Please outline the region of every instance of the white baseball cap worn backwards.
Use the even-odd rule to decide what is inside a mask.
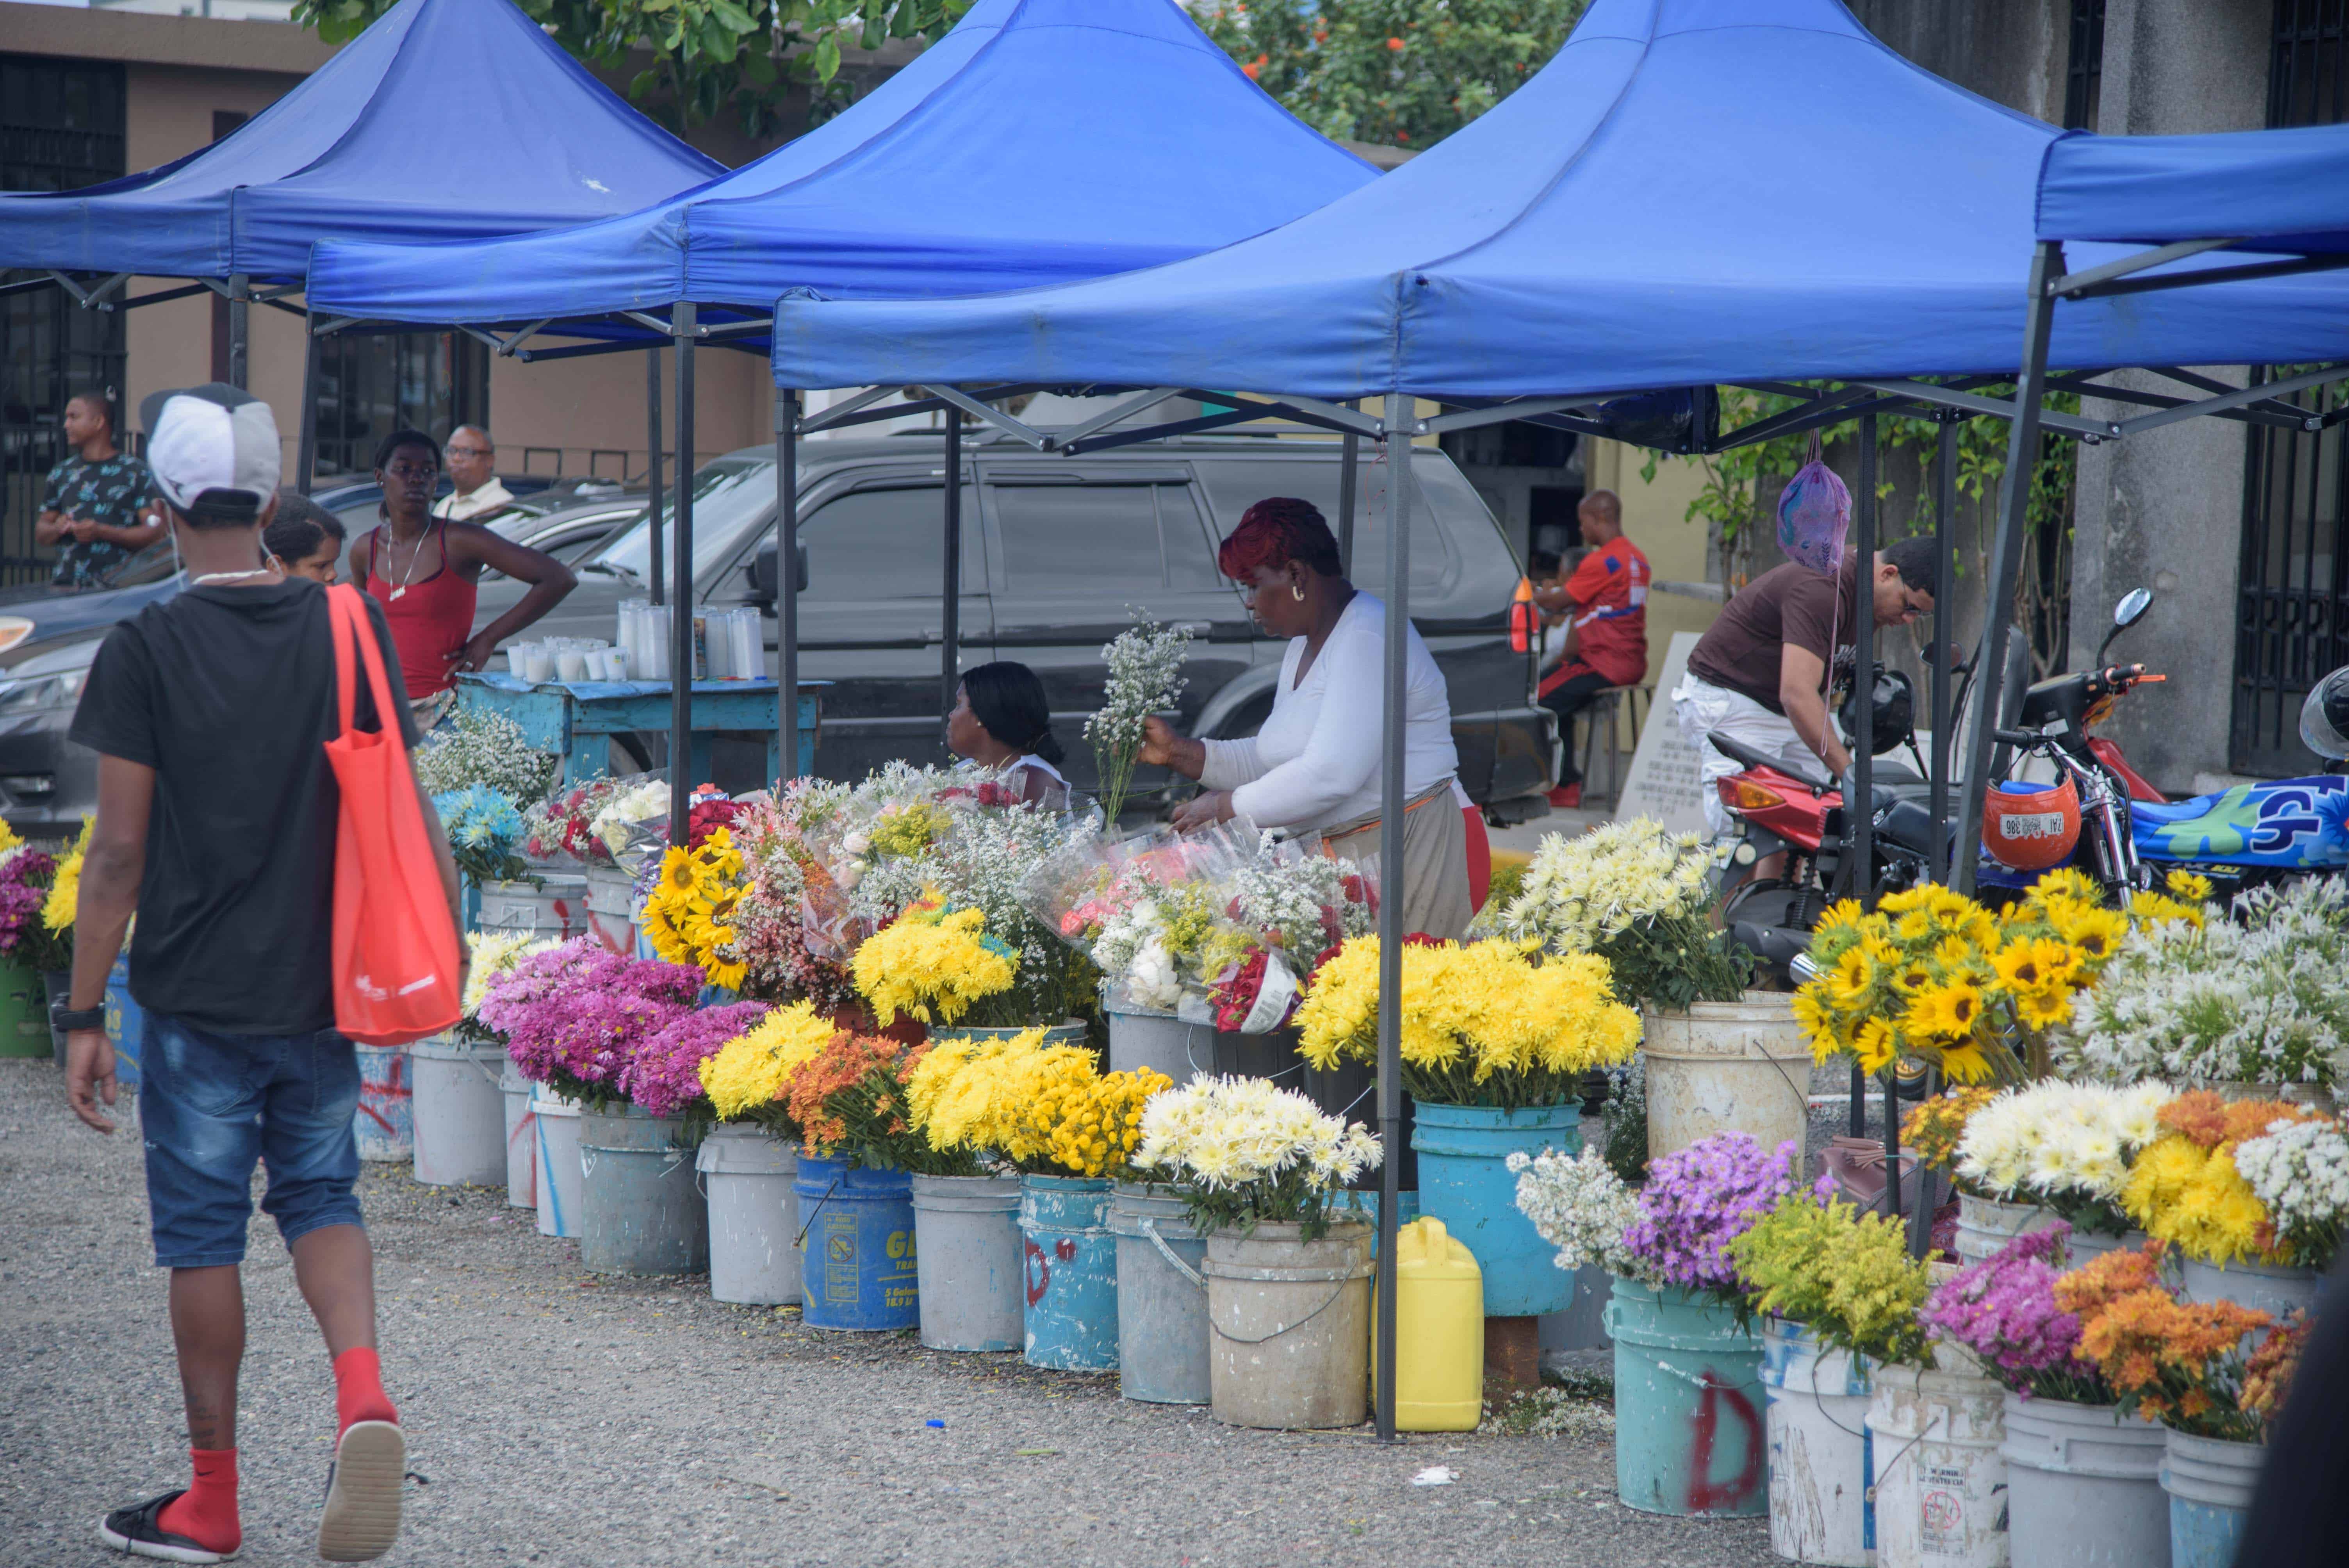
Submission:
[[[171,508],[191,520],[251,522],[280,483],[282,462],[280,438],[270,407],[243,390],[217,382],[189,388],[154,392],[140,402],[141,423],[148,431],[146,460],[158,490]]]

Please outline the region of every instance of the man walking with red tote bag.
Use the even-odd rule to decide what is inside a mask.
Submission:
[[[187,591],[116,626],[95,658],[70,735],[99,754],[98,808],[79,885],[67,1078],[72,1109],[93,1129],[114,1130],[99,1106],[116,1102],[113,1054],[98,1014],[106,975],[137,913],[129,985],[145,1013],[140,1107],[157,1264],[171,1269],[170,1312],[185,1398],[193,1472],[191,1486],[107,1514],[99,1532],[117,1551],[182,1563],[220,1563],[238,1551],[236,1392],[244,1336],[241,1277],[254,1163],[267,1162],[264,1210],[276,1221],[333,1362],[338,1433],[317,1548],[331,1562],[380,1557],[397,1536],[406,1443],[376,1357],[371,1250],[353,1190],[359,1168],[352,1123],[360,1083],[350,1043],[335,1031],[332,940],[339,792],[325,746],[340,732],[326,591],[266,566],[259,535],[274,511],[281,443],[269,408],[238,389],[214,384],[147,398],[148,459],[189,576]],[[371,631],[391,665],[391,715],[408,746],[416,741],[381,614],[370,611]],[[452,912],[458,882],[429,801],[422,807]],[[379,710],[362,683],[360,727],[380,727]]]

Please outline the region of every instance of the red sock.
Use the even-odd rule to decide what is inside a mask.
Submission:
[[[381,1387],[378,1352],[369,1347],[354,1347],[333,1358],[333,1369],[337,1387],[337,1437],[356,1422],[367,1420],[398,1423],[398,1413]]]
[[[236,1451],[191,1449],[192,1480],[188,1491],[160,1511],[157,1522],[163,1530],[192,1540],[209,1551],[224,1553],[235,1551],[242,1542],[238,1511]]]

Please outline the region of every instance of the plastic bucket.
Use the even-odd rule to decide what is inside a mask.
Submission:
[[[505,1140],[505,1167],[508,1205],[533,1209],[538,1205],[538,1140],[532,1099],[535,1086],[523,1075],[511,1058],[504,1061],[498,1084],[502,1094]]]
[[[1022,1236],[1019,1221],[1022,1186],[1018,1177],[943,1177],[914,1175],[910,1181],[916,1234],[921,1344],[930,1348],[961,1352],[1003,1352],[1021,1349],[1024,1340]]]
[[[710,1289],[714,1300],[769,1306],[799,1303],[802,1293],[802,1259],[795,1243],[799,1227],[799,1204],[793,1187],[799,1163],[796,1146],[761,1129],[745,1124],[720,1124],[703,1140],[694,1161],[707,1204]]]
[[[563,1237],[578,1236],[582,1210],[581,1109],[578,1104],[540,1085],[530,1100],[531,1119],[535,1131],[535,1166],[537,1173],[537,1230],[543,1234]]]
[[[353,1045],[361,1080],[359,1103],[353,1117],[358,1154],[364,1161],[408,1161],[413,1157],[413,1081],[408,1047],[376,1047]]]
[[[1875,1562],[1873,1522],[1868,1501],[1871,1484],[1866,1417],[1872,1397],[1871,1363],[1842,1349],[1823,1348],[1806,1326],[1773,1318],[1763,1321],[1760,1376],[1767,1401],[1765,1422],[1771,1547],[1778,1556],[1798,1563],[1867,1568]]]
[[[508,1060],[502,1047],[437,1037],[411,1043],[413,1147],[416,1181],[428,1185],[497,1185],[507,1178],[504,1100],[499,1087],[501,1064]]]
[[[2166,1449],[2159,1482],[2168,1500],[2169,1568],[2233,1568],[2266,1450],[2265,1445],[2196,1438],[2172,1430],[2166,1433]]]
[[[1228,1425],[1280,1429],[1339,1428],[1361,1424],[1367,1411],[1371,1323],[1371,1233],[1364,1226],[1340,1222],[1318,1241],[1305,1241],[1300,1224],[1261,1222],[1249,1236],[1224,1231],[1209,1236],[1201,1272],[1207,1281],[1212,1413]]]
[[[1019,1225],[1023,1237],[1024,1358],[1031,1366],[1059,1370],[1106,1371],[1117,1368],[1119,1334],[1116,1245],[1105,1223],[1112,1183],[1107,1179],[1022,1175]]]
[[[1736,1003],[1695,1002],[1686,1012],[1650,1009],[1643,1014],[1649,1148],[1651,1159],[1676,1151],[1718,1131],[1744,1130],[1768,1150],[1791,1139],[1800,1151],[1808,1128],[1808,1092],[1814,1065],[1808,1044],[1793,1020],[1790,1000],[1785,995],[1751,991]]]
[[[581,1266],[596,1273],[646,1274],[688,1274],[705,1270],[709,1257],[707,1209],[696,1184],[692,1148],[684,1142],[682,1118],[655,1118],[636,1106],[616,1107],[601,1111],[583,1110],[580,1125],[581,1195],[579,1236]]]
[[[2228,1301],[2278,1315],[2295,1309],[2313,1316],[2323,1284],[2323,1276],[2310,1269],[2282,1267],[2238,1260],[2223,1265],[2181,1256],[2179,1279],[2186,1300],[2197,1303]]]
[[[54,1061],[61,1068],[67,1065],[68,1035],[56,1026],[55,1016],[69,1000],[71,975],[69,970],[42,972],[40,976],[44,1006],[45,1037],[48,1039]]]
[[[917,1255],[909,1176],[904,1171],[864,1169],[842,1161],[802,1155],[795,1183],[802,1218],[797,1238],[802,1255],[802,1321],[810,1326],[856,1332],[893,1331],[917,1326],[919,1317]]]
[[[1188,1083],[1196,1073],[1215,1071],[1213,1026],[1187,1023],[1170,1012],[1107,1010],[1110,1071],[1131,1071],[1147,1068],[1164,1074],[1178,1086]]]
[[[1868,1418],[1875,1477],[1874,1517],[1879,1568],[2004,1568],[2009,1562],[2008,1466],[2002,1454],[2004,1392],[1996,1383],[1969,1372],[1936,1371],[1889,1365],[1875,1371],[1875,1398]],[[1937,1357],[1961,1365],[1971,1362],[1964,1352],[1945,1343],[1937,1347]]]
[[[2054,1211],[2041,1204],[2003,1202],[1961,1192],[1954,1248],[1961,1266],[1989,1258],[2021,1235],[2046,1231],[2061,1218]]]
[[[586,931],[609,951],[625,955],[635,955],[638,936],[633,873],[617,867],[599,864],[588,867],[584,874]]]
[[[116,1073],[119,1091],[126,1095],[134,1093],[140,1084],[141,1073],[139,1054],[143,1047],[143,1011],[129,993],[127,952],[119,954],[109,973],[102,999],[104,1026],[116,1052]],[[0,1040],[11,1033],[5,1026],[7,996],[0,993]]]
[[[1485,1315],[1530,1316],[1562,1312],[1571,1300],[1573,1278],[1555,1266],[1556,1248],[1543,1239],[1516,1203],[1517,1179],[1505,1165],[1510,1152],[1578,1154],[1581,1111],[1578,1102],[1512,1110],[1487,1107],[1451,1105],[1418,1100],[1411,1143],[1418,1154],[1420,1212],[1442,1220],[1450,1234],[1468,1247],[1483,1272]]]
[[[0,966],[0,1057],[30,1058],[51,1057],[53,1051],[46,991],[39,974],[15,963]],[[109,976],[108,995],[109,1034],[113,1034],[113,979]],[[115,1038],[119,1057],[123,1050],[123,1038]],[[118,1078],[122,1068],[118,1061]]]
[[[2159,1480],[2165,1449],[2165,1429],[2123,1414],[2116,1406],[2089,1406],[2044,1398],[2025,1399],[2011,1391],[2004,1396],[2002,1453],[2007,1461],[2012,1568],[2162,1568],[2169,1554],[2169,1505]]]
[[[1738,1329],[1732,1311],[1682,1289],[1654,1290],[1632,1281],[1617,1277],[1602,1319],[1614,1346],[1618,1498],[1639,1511],[1689,1517],[1760,1516],[1766,1511],[1764,1390],[1760,1378],[1762,1346],[1753,1334]]]
[[[1204,1405],[1212,1398],[1206,1281],[1201,1271],[1207,1244],[1192,1225],[1182,1200],[1143,1185],[1120,1183],[1113,1189],[1106,1222],[1115,1241],[1120,1387],[1123,1398],[1145,1402]]]
[[[999,1040],[1014,1038],[1030,1026],[997,1026],[939,1025],[928,1030],[928,1038],[933,1042],[955,1039]],[[1041,1039],[1044,1045],[1081,1045],[1085,1042],[1086,1026],[1081,1021],[1071,1020],[1048,1027]]]
[[[491,881],[481,883],[476,923],[480,930],[527,934],[534,937],[564,940],[587,934],[586,876],[583,873],[534,873],[534,881]]]
[[[2114,1235],[2075,1229],[2066,1239],[2066,1272],[2082,1267],[2097,1257],[2116,1250],[2139,1248],[2148,1238],[2143,1232],[2133,1231],[2125,1235]]]

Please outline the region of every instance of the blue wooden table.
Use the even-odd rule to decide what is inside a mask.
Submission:
[[[494,712],[517,723],[529,745],[563,757],[564,783],[574,786],[607,774],[610,737],[634,731],[667,734],[671,723],[671,687],[667,681],[531,683],[505,673],[467,674],[457,676],[459,707]],[[717,735],[763,736],[767,750],[766,779],[781,776],[777,681],[759,680],[696,682],[690,688],[692,733],[686,780],[692,783],[710,778],[709,742]],[[801,773],[811,771],[819,707],[814,683],[802,682],[798,704],[798,767]]]

